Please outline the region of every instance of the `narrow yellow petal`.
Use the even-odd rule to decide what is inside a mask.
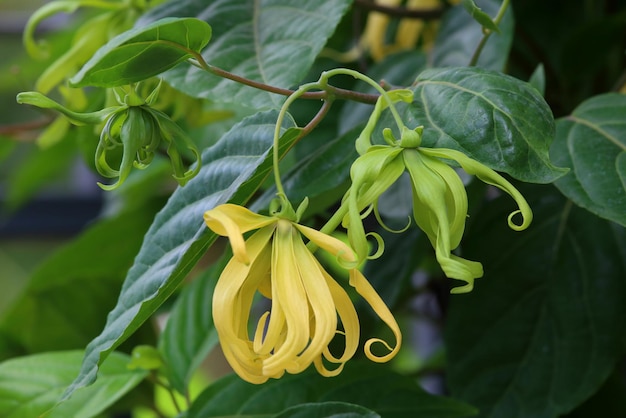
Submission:
[[[364,351],[368,359],[377,362],[386,362],[392,359],[398,352],[401,346],[402,336],[398,325],[394,317],[384,302],[371,285],[365,278],[359,270],[355,269],[350,271],[350,283],[357,291],[368,303],[374,311],[387,325],[393,333],[396,341],[394,346],[379,338],[372,338],[365,342]],[[382,356],[375,355],[372,351],[371,346],[376,343],[380,343],[391,352]]]
[[[205,212],[204,219],[207,226],[214,232],[219,235],[228,237],[232,247],[234,255],[238,260],[244,263],[248,263],[249,261],[243,237],[243,234],[254,229],[258,229],[276,222],[276,218],[260,215],[253,212],[244,207],[232,204],[223,204]]]
[[[278,220],[272,251],[272,264],[271,268],[272,280],[272,311],[269,322],[267,335],[270,335],[277,327],[274,315],[277,300],[280,302],[279,308],[284,315],[287,331],[284,343],[263,363],[263,372],[270,375],[278,373],[282,370],[286,370],[297,367],[296,358],[308,345],[310,332],[309,327],[309,308],[305,289],[300,276],[294,250],[294,235],[298,236],[297,230],[293,227],[291,222],[284,220]]]
[[[331,236],[309,227],[303,225],[295,224],[294,225],[299,231],[313,243],[330,254],[347,262],[352,262],[356,261],[356,256],[352,248],[340,240]]]
[[[304,286],[312,316],[313,327],[310,328],[311,335],[309,344],[303,352],[299,354],[298,359],[299,368],[304,370],[323,352],[333,338],[337,329],[337,315],[332,294],[326,282],[323,268],[311,253],[299,236],[294,241],[294,254],[298,262],[298,268],[301,279]]]
[[[265,277],[270,266],[270,248],[268,244],[273,232],[272,228],[266,228],[255,233],[248,241],[249,254],[252,260],[248,265],[239,262],[236,258],[232,258],[224,269],[216,285],[213,300],[212,310],[214,322],[224,355],[235,372],[246,380],[253,383],[262,383],[268,379],[262,373],[262,360],[253,350],[247,334],[247,326],[250,310],[256,287],[256,283]]]

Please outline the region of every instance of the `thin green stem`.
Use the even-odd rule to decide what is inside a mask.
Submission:
[[[284,190],[280,176],[279,165],[280,156],[279,152],[280,140],[280,132],[284,118],[290,105],[297,99],[305,93],[314,88],[319,89],[321,84],[317,83],[308,83],[301,86],[292,94],[288,97],[281,107],[277,120],[274,133],[273,144],[273,166],[275,182],[277,193],[284,196],[285,195]]]
[[[483,36],[472,57],[470,61],[469,66],[475,66],[478,60],[487,41],[493,32],[489,30],[483,28]],[[493,20],[497,27],[501,21],[510,3],[510,0],[503,0],[500,8],[496,16]]]
[[[403,127],[405,126],[403,122],[387,92],[377,83],[369,77],[354,70],[343,68],[338,68],[322,73],[319,82],[322,86],[325,89],[330,78],[336,75],[348,75],[365,82],[374,87],[387,102],[390,110],[397,125],[399,130],[402,131]]]

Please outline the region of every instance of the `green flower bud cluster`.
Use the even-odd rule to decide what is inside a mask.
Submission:
[[[95,167],[102,176],[117,179],[116,183],[109,185],[98,183],[104,190],[112,190],[123,184],[133,168],[146,169],[158,151],[164,148],[172,164],[173,176],[181,186],[185,184],[200,171],[200,153],[195,145],[183,130],[164,113],[152,107],[158,96],[159,87],[157,87],[144,102],[133,89],[116,89],[117,106],[108,107],[96,112],[82,113],[74,112],[38,92],[24,92],[17,96],[17,102],[58,111],[68,118],[70,122],[76,125],[103,125],[95,155]],[[183,153],[192,154],[195,164],[192,168],[186,169],[183,160]],[[118,159],[117,164],[112,164],[110,159]],[[120,148],[122,152],[121,158],[118,157]]]

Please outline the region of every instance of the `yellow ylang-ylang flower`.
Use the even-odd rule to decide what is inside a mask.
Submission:
[[[362,220],[364,210],[373,206],[379,221],[376,205],[379,198],[404,172],[408,172],[412,188],[413,217],[418,226],[425,232],[435,250],[436,259],[447,277],[464,281],[465,285],[451,289],[452,294],[472,291],[474,279],[484,275],[481,263],[464,259],[451,253],[459,246],[464,232],[468,206],[467,195],[463,184],[457,173],[447,162],[454,161],[467,173],[506,192],[515,200],[519,209],[508,216],[508,225],[515,230],[527,229],[532,220],[532,211],[524,198],[513,185],[493,170],[457,150],[421,147],[422,126],[413,130],[403,127],[400,140],[396,140],[388,127],[382,131],[387,145],[372,145],[370,138],[381,113],[388,103],[379,100],[371,117],[355,144],[360,155],[351,167],[352,184],[342,203],[348,209],[342,223],[348,231],[349,240],[360,260],[368,257],[368,248]],[[389,91],[389,100],[411,102],[413,92],[406,90]],[[512,221],[517,214],[521,214],[522,221],[519,225]]]
[[[393,346],[382,339],[372,338],[365,343],[365,355],[374,362],[389,361],[399,350],[401,339],[399,327],[386,305],[356,266],[356,258],[352,249],[342,241],[296,222],[299,217],[291,208],[291,215],[285,216],[285,211],[271,216],[258,215],[243,207],[231,204],[224,204],[206,212],[204,218],[208,227],[216,233],[229,238],[234,255],[224,269],[215,288],[212,309],[214,322],[225,357],[236,373],[246,381],[258,384],[273,378],[280,378],[285,372],[295,374],[314,364],[318,372],[326,377],[340,374],[344,364],[355,354],[359,344],[360,330],[357,313],[348,294],[325,270],[303,241],[304,237],[321,250],[329,253],[348,269],[350,285],[365,299],[380,318],[391,328],[396,340]],[[258,293],[271,300],[271,308],[256,319],[256,329],[251,337],[248,330],[254,298]],[[332,353],[328,346],[335,337],[343,340],[343,353]],[[377,356],[372,350],[372,344],[380,343],[386,354]],[[251,231],[256,231],[245,240],[243,234]]]

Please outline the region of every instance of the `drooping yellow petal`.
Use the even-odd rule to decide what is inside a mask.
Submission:
[[[235,372],[244,379],[252,383],[263,383],[269,378],[262,373],[262,359],[252,349],[252,344],[249,340],[247,332],[248,319],[257,283],[265,278],[270,267],[270,251],[269,243],[273,232],[273,228],[265,228],[254,234],[248,241],[248,249],[251,260],[250,264],[245,264],[234,258],[226,265],[216,285],[213,298],[212,311],[214,322],[225,357]]]
[[[244,207],[232,204],[223,204],[205,212],[204,219],[207,226],[214,232],[219,235],[228,237],[235,257],[242,263],[248,263],[250,260],[247,254],[243,234],[250,231],[269,225],[277,221],[276,218],[260,215],[253,212]]]
[[[296,372],[298,365],[296,361],[297,356],[305,349],[309,342],[310,331],[309,326],[309,307],[305,288],[299,275],[298,264],[294,250],[294,234],[298,233],[290,221],[280,219],[277,223],[276,231],[272,248],[272,260],[271,271],[272,279],[272,311],[268,325],[267,333],[268,337],[283,329],[283,325],[275,320],[275,312],[279,309],[284,316],[286,327],[286,337],[284,343],[273,351],[272,355],[265,360],[263,366],[263,373],[272,375],[284,370]]]
[[[376,291],[358,269],[352,269],[350,272],[350,285],[354,287],[361,297],[365,299],[377,315],[391,330],[395,337],[395,345],[390,344],[384,340],[379,338],[371,338],[367,340],[364,347],[364,351],[369,360],[381,363],[389,361],[397,354],[400,348],[402,340],[400,329],[394,317],[384,302],[380,297]],[[380,356],[373,353],[371,346],[377,343],[381,344],[390,351],[388,354]]]
[[[328,377],[338,375],[342,370],[345,363],[352,358],[358,349],[360,334],[360,328],[358,316],[353,304],[347,293],[327,272],[322,271],[324,277],[331,293],[333,302],[344,331],[336,331],[344,335],[344,352],[339,356],[334,356],[326,346],[322,353],[315,361],[315,366],[319,373]],[[323,358],[332,363],[339,364],[339,367],[332,370],[327,369],[324,365]]]
[[[307,295],[308,303],[310,307],[313,326],[310,330],[311,334],[309,345],[298,357],[298,363],[301,370],[305,369],[326,349],[333,338],[337,329],[337,314],[332,294],[325,279],[325,272],[323,268],[306,246],[299,235],[294,241],[294,254],[298,262],[298,270]]]
[[[432,148],[421,148],[420,152],[435,157],[457,161],[469,175],[475,175],[481,180],[502,190],[511,196],[515,201],[520,209],[510,214],[507,220],[510,228],[514,230],[519,231],[526,229],[532,221],[533,216],[532,211],[526,200],[516,188],[503,177],[493,170],[477,161],[472,159],[459,151],[450,149]],[[513,222],[513,217],[519,213],[522,217],[522,224],[517,224]]]

